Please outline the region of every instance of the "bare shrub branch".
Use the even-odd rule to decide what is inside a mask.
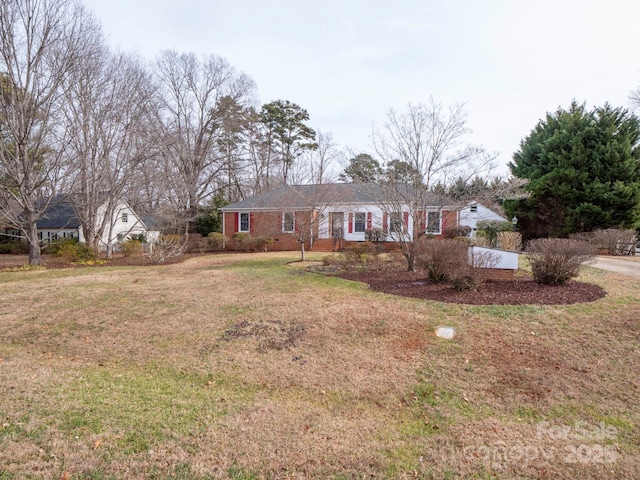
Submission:
[[[476,289],[485,282],[489,270],[495,267],[499,262],[499,256],[492,252],[483,251],[474,253],[471,259],[464,264],[460,263],[456,264],[457,268],[450,273],[451,281],[454,288],[459,291],[472,289]]]
[[[427,237],[422,237],[415,242],[415,253],[417,265],[426,271],[428,279],[436,283],[446,282],[452,280],[452,273],[460,270],[468,264],[468,246],[462,242],[450,239],[438,239]]]
[[[184,252],[186,247],[186,243],[182,237],[178,235],[162,235],[155,244],[152,250],[148,255],[151,260],[155,263],[163,263],[168,259],[181,256]]]
[[[444,105],[431,98],[429,103],[409,104],[405,112],[388,111],[384,125],[374,130],[372,136],[373,146],[384,167],[384,172],[380,186],[382,193],[377,203],[387,215],[408,214],[412,227],[405,223],[390,236],[399,247],[407,262],[408,270],[413,271],[416,253],[415,241],[426,232],[439,234],[439,228],[430,229],[424,213],[428,210],[440,216],[447,207],[459,209],[446,197],[433,193],[436,184],[447,185],[456,178],[464,182],[492,169],[496,154],[486,152],[483,148],[466,143],[465,138],[471,131],[467,124],[467,115],[463,104]]]
[[[572,235],[571,238],[588,242],[601,249],[606,249],[610,255],[630,255],[635,248],[638,239],[636,231],[632,229],[621,229],[612,228],[608,229],[599,229],[592,232],[585,232]]]
[[[518,251],[518,252],[522,250],[522,235],[517,232],[498,232],[496,235],[497,243],[498,247],[505,250]]]
[[[579,274],[581,264],[593,258],[596,252],[595,246],[582,241],[570,239],[547,238],[532,240],[528,245],[526,250],[532,270],[533,277],[537,283],[551,285],[562,285]]]

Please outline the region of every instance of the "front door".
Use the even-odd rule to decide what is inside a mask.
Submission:
[[[344,214],[343,212],[331,212],[331,230],[330,234],[333,239],[339,239],[343,238],[343,234]]]

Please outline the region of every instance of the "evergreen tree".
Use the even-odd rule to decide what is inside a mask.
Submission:
[[[271,147],[279,156],[282,168],[281,173],[283,186],[288,183],[290,169],[297,158],[305,151],[317,149],[316,132],[304,123],[310,119],[308,112],[296,104],[289,101],[277,100],[262,106],[260,117],[262,123],[266,126],[269,133]]]
[[[409,162],[398,160],[398,159],[389,161],[385,170],[385,180],[391,182],[409,184],[416,186],[421,186],[422,182],[422,176],[420,171],[414,167]]]
[[[361,153],[350,159],[348,165],[339,177],[340,181],[349,183],[350,182],[361,182],[365,183],[377,181],[382,173],[382,169],[379,162],[368,154],[364,153]]]
[[[518,228],[526,237],[565,236],[571,233],[611,227],[636,228],[640,223],[640,121],[626,109],[612,107],[607,104],[589,111],[582,105],[573,102],[568,110],[559,109],[556,113],[548,113],[522,142],[509,165],[514,176],[530,180],[527,187],[530,198],[506,202],[505,206],[509,216],[514,215],[519,218]]]
[[[195,221],[195,231],[205,237],[212,232],[217,232],[222,233],[222,224],[223,218],[219,209],[228,204],[228,202],[221,193],[217,193],[212,199],[208,206],[199,208],[199,215]]]

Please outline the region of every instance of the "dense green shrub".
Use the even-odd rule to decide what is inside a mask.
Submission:
[[[27,243],[15,240],[9,240],[7,241],[0,242],[0,254],[14,254],[12,255],[28,254],[29,248]]]
[[[214,250],[224,250],[226,246],[228,240],[226,236],[221,233],[217,232],[210,232],[207,237],[207,240],[210,248]]]
[[[85,243],[79,243],[77,239],[69,238],[59,242],[51,243],[50,248],[56,256],[63,258],[70,262],[79,262],[94,261],[96,258],[96,252]]]
[[[526,250],[534,279],[537,283],[551,285],[562,285],[572,278],[578,276],[581,264],[590,259],[596,254],[596,248],[588,243],[573,239],[546,238],[533,240],[528,243]]]
[[[497,237],[498,233],[503,232],[513,231],[513,223],[506,221],[484,220],[477,223],[477,231],[476,235],[480,237],[487,237],[490,246],[494,248],[497,244]]]

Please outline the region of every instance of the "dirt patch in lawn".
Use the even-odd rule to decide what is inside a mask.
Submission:
[[[425,278],[424,272],[411,272],[398,270],[381,272],[373,270],[363,270],[358,272],[348,271],[337,273],[339,277],[351,280],[367,283],[372,290],[395,295],[452,303],[483,305],[506,305],[537,304],[552,305],[569,304],[590,302],[604,297],[607,293],[604,289],[596,285],[572,280],[561,286],[552,286],[536,284],[530,276],[520,275],[514,280],[487,281],[475,290],[457,291],[449,284],[444,283],[438,284],[431,282]]]

